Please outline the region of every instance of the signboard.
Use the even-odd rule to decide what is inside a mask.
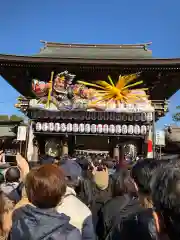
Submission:
[[[35,111],[29,112],[29,117],[32,119],[53,119],[68,120],[85,121],[101,121],[128,122],[152,122],[153,120],[153,113],[151,112],[145,112],[139,113],[135,112],[130,113],[112,112],[107,112],[99,111],[101,112],[94,111],[90,112],[80,111],[66,111],[62,112],[54,111],[42,111],[39,110]]]
[[[19,126],[18,129],[17,136],[17,140],[20,141],[25,141],[26,140],[27,128],[26,126]]]
[[[156,133],[156,145],[159,146],[165,146],[165,132],[162,130],[157,130]]]

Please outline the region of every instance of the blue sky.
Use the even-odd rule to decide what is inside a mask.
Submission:
[[[180,57],[180,30],[179,32],[180,20],[179,12],[180,6],[180,1],[176,0],[152,0],[149,2],[141,0],[126,0],[122,1],[118,0],[105,1],[99,0],[93,0],[89,1],[79,0],[75,1],[69,0],[53,0],[49,1],[35,0],[28,1],[28,0],[7,0],[1,2],[0,27],[0,53],[15,54],[32,54],[38,52],[41,45],[39,41],[44,40],[57,42],[80,43],[105,43],[110,44],[130,43],[153,42],[151,49],[152,49],[154,57]],[[13,106],[16,101],[18,93],[1,78],[0,79],[1,84],[0,91],[0,114],[19,114]],[[158,127],[163,127],[164,124],[172,123],[171,116],[175,109],[175,105],[180,104],[180,91],[170,99],[170,113],[158,123]]]

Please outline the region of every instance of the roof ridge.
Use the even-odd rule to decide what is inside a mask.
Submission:
[[[64,43],[50,42],[41,40],[40,42],[44,44],[43,48],[52,47],[56,47],[69,48],[73,47],[74,48],[93,48],[97,47],[97,48],[114,49],[118,49],[120,48],[127,49],[125,48],[130,49],[141,49],[148,50],[148,47],[153,43],[151,42],[135,44],[90,44],[72,43]]]

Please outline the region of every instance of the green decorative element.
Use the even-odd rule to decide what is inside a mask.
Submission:
[[[144,48],[145,49],[143,50],[148,51],[148,47],[145,43]]]
[[[169,109],[168,110],[168,105],[169,105],[168,101],[165,99],[164,104],[164,112],[167,113]]]
[[[179,111],[177,112],[174,114],[173,113],[172,119],[173,117],[173,121],[178,122],[180,121],[180,112]],[[178,110],[180,110],[180,105],[175,108]]]

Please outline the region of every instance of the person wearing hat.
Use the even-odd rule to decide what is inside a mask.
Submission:
[[[55,158],[51,156],[45,155],[44,156],[40,156],[39,160],[40,164],[40,165],[47,164],[51,164],[55,163]]]
[[[94,228],[96,228],[96,226],[98,219],[98,213],[101,208],[108,200],[112,198],[112,192],[113,180],[111,176],[109,176],[109,173],[107,168],[103,161],[99,161],[93,162],[91,162],[91,167],[90,169],[91,173],[91,177],[87,178],[83,180],[82,185],[83,191],[81,191],[81,198],[87,206],[89,206],[91,210],[92,214]]]
[[[57,207],[57,211],[66,215],[70,217],[70,223],[81,231],[82,235],[82,239],[95,240],[95,234],[93,225],[92,220],[92,215],[90,209],[81,201],[77,198],[75,190],[79,183],[79,181],[82,175],[82,170],[78,163],[72,160],[66,160],[66,161],[61,164],[60,163],[60,168],[64,171],[67,181],[67,186],[65,195],[61,202]]]

